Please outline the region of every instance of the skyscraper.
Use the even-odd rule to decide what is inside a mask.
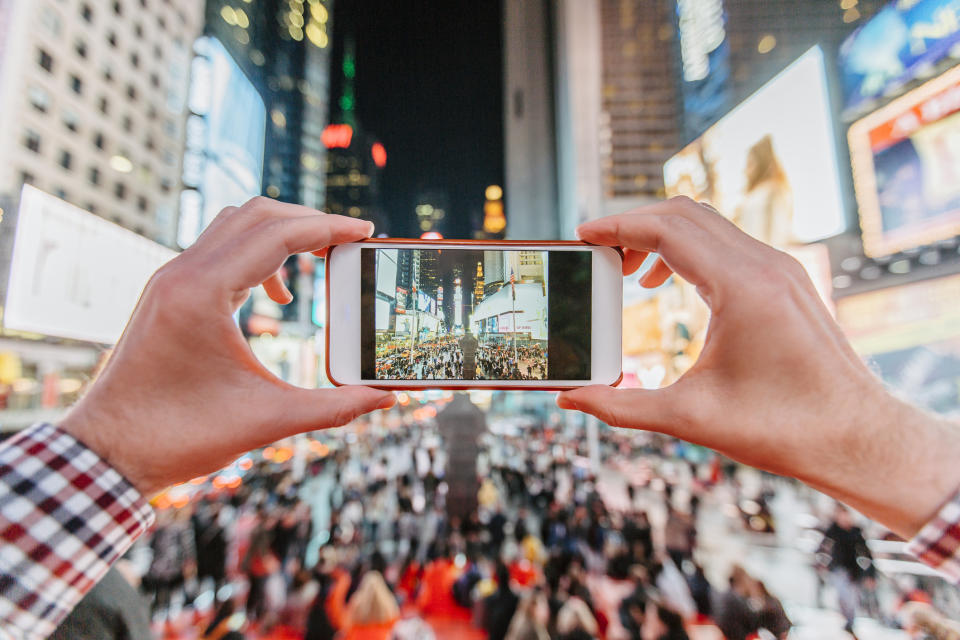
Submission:
[[[206,33],[220,39],[257,87],[265,101],[268,117],[264,157],[263,194],[273,198],[321,209],[325,202],[324,170],[326,150],[321,138],[328,119],[329,66],[331,19],[331,0],[292,1],[286,0],[248,0],[238,3],[227,0],[206,0]]]
[[[175,239],[192,43],[202,29],[203,7],[190,0],[143,4],[132,0],[85,0],[81,2],[37,2],[33,0],[11,0],[0,5],[0,41],[4,42],[0,73],[0,133],[7,142],[0,151],[0,193],[15,199],[26,182],[73,204],[171,247]]]
[[[352,42],[347,41],[341,71],[344,79],[342,93],[337,102],[337,114],[323,133],[323,141],[328,151],[325,167],[327,187],[327,199],[326,208],[332,213],[374,221],[378,232],[387,232],[388,221],[379,208],[379,185],[380,175],[387,162],[387,152],[383,144],[363,128],[356,114],[356,95],[354,85],[356,68]]]

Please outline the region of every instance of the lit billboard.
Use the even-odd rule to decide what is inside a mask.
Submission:
[[[869,100],[887,95],[915,78],[927,67],[948,55],[960,41],[960,4],[955,0],[894,0],[845,40],[840,49],[840,66],[847,110]]]
[[[842,233],[848,227],[840,185],[834,133],[829,104],[822,51],[815,46],[668,161],[663,168],[668,195],[686,195],[696,200],[708,202],[750,234],[766,242],[782,248],[815,241]]]
[[[960,66],[949,71],[906,94],[853,124],[848,131],[848,136],[865,253],[870,256],[886,255],[960,234]]]
[[[116,343],[151,273],[177,254],[165,247],[25,184],[21,195],[3,321],[8,329],[107,344]]]
[[[954,416],[960,415],[960,307],[956,303],[960,298],[960,276],[950,276],[842,298],[837,303],[838,320],[856,351],[866,357],[888,386],[911,402],[932,411]]]
[[[219,211],[228,206],[236,206],[261,193],[266,114],[264,102],[256,89],[218,39],[202,36],[194,45],[196,56],[192,62],[189,104],[191,113],[186,126],[186,150],[183,166],[183,181],[186,188],[181,195],[181,208],[177,242],[183,247],[191,245]]]

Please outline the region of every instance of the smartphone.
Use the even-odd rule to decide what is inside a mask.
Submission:
[[[372,240],[333,247],[327,257],[327,376],[335,385],[360,384],[392,389],[492,389],[564,389],[591,384],[615,384],[621,379],[622,254],[616,249],[575,242]]]

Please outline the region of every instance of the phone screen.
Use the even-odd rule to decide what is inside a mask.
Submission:
[[[591,374],[592,253],[588,250],[511,249],[507,250],[365,248],[361,250],[361,375],[365,380],[590,380]]]

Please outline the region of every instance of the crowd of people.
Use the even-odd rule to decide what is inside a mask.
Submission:
[[[521,344],[516,347],[516,354],[511,342],[481,346],[477,352],[477,379],[500,380],[504,379],[519,380],[542,380],[547,378],[547,355],[544,347],[539,344]]]
[[[464,379],[464,352],[456,337],[450,336],[417,345],[411,352],[409,346],[392,348],[379,355],[376,362],[376,374],[379,379],[420,380],[437,380]],[[511,342],[495,343],[486,343],[481,335],[474,357],[475,379],[494,380],[542,380],[547,378],[547,352],[541,344],[520,342],[515,350]]]
[[[515,433],[480,434],[476,509],[463,513],[447,502],[445,445],[431,420],[396,429],[365,428],[323,457],[306,462],[264,460],[252,465],[236,490],[217,490],[205,484],[186,505],[161,509],[155,531],[129,554],[143,566],[142,591],[149,596],[154,627],[167,630],[167,636],[227,640],[242,638],[305,638],[309,640],[416,639],[457,636],[509,640],[546,639],[679,640],[710,628],[728,640],[745,640],[763,629],[775,638],[785,638],[792,624],[779,601],[762,582],[739,566],[729,567],[725,583],[709,579],[697,536],[701,501],[737,467],[675,462],[669,439],[647,435],[643,445],[616,431],[603,432],[599,446],[605,468],[648,460],[649,472],[626,474],[620,497],[589,471],[584,441],[556,425],[535,421]],[[839,510],[823,546],[843,613],[852,621],[860,584],[871,559],[848,512]]]

